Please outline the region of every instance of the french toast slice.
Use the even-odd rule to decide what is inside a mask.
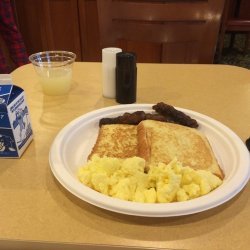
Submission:
[[[123,158],[121,159],[137,156],[137,125],[119,124],[110,124],[108,125],[102,125],[99,130],[98,136],[95,144],[88,158],[91,159],[95,155],[101,157],[108,156],[106,157]]]
[[[150,120],[146,120],[139,123],[137,130],[138,136],[138,156],[145,159],[148,167],[152,164],[156,164],[162,162],[167,164],[176,157],[184,166],[188,166],[196,170],[198,169],[207,170],[216,175],[223,180],[224,175],[217,161],[207,138],[201,132],[196,129],[176,124]]]

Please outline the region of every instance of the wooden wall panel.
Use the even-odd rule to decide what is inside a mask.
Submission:
[[[168,62],[169,63],[212,63],[214,58],[221,17],[223,10],[224,0],[180,0],[176,1],[166,0],[157,1],[141,0],[97,0],[100,34],[101,47],[109,47],[118,45],[120,40],[123,40],[123,49],[128,47],[133,48],[138,48],[134,51],[138,56],[139,62],[145,62],[144,55],[147,61],[154,63]],[[135,44],[143,42],[150,44],[156,44],[163,49],[161,51],[160,61],[155,55],[149,58],[155,48],[149,48],[146,51],[143,46],[136,46]],[[126,46],[124,41],[129,42]]]
[[[40,1],[26,0],[16,0],[12,3],[15,7],[16,15],[17,19],[17,23],[24,40],[24,42],[26,46],[28,54],[30,54],[43,50],[42,28],[42,23],[39,17],[38,16],[39,11],[41,10],[40,7]]]
[[[83,61],[101,61],[101,55],[100,38],[99,34],[98,17],[96,0],[78,0],[79,14],[80,33],[82,49],[82,55]]]
[[[35,0],[11,0],[15,2],[18,23],[26,45],[29,54],[39,51],[59,49],[72,51],[76,53],[78,61],[101,61],[101,48],[111,46],[118,46],[128,51],[134,51],[138,54],[138,62],[202,63],[212,63],[215,51],[224,1],[224,0],[114,0]],[[109,2],[115,5],[112,14],[112,20],[117,28],[115,41],[114,43],[112,30],[105,31],[110,42],[104,44],[101,38],[103,34],[100,29],[104,22],[98,20],[105,10],[103,9],[98,11],[98,1],[103,4]],[[137,32],[141,38],[135,42],[135,34],[134,27],[137,27]],[[125,14],[129,14],[129,20],[124,22],[123,18]],[[156,13],[152,11],[148,15],[149,8],[157,9]],[[143,3],[147,3],[145,8],[137,8]],[[130,2],[130,7],[125,7],[126,2]],[[148,28],[151,24],[154,28]],[[159,7],[163,3],[163,8]]]
[[[20,30],[23,36],[29,54],[46,50],[66,50],[71,51],[77,54],[77,60],[82,61],[81,43],[79,34],[78,1],[76,0],[38,0],[34,1],[32,0],[16,0],[15,2],[18,22]]]

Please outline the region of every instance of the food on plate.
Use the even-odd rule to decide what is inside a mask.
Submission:
[[[138,125],[141,121],[149,119],[153,120],[157,120],[165,122],[170,122],[170,120],[165,117],[165,116],[157,114],[147,113],[143,111],[136,111],[132,113],[129,113],[127,112],[120,116],[112,118],[104,118],[100,119],[99,124],[100,128],[102,125],[111,124],[125,124]]]
[[[133,125],[123,124],[111,124],[109,125],[103,125],[99,130],[98,136],[95,144],[88,158],[88,159],[92,159],[93,155],[98,155],[99,157],[108,156],[108,157],[127,158],[132,157],[137,155],[137,126]]]
[[[196,128],[199,126],[198,122],[194,119],[187,115],[183,112],[176,109],[172,106],[162,102],[161,102],[159,103],[158,103],[152,107],[155,111],[162,115],[166,117],[168,117],[168,119],[175,123],[189,127]]]
[[[224,175],[217,161],[210,145],[206,137],[201,132],[196,129],[177,124],[160,122],[151,120],[144,120],[137,126],[138,144],[138,156],[143,158],[147,161],[147,166],[156,165],[161,162],[167,164],[176,157],[184,166],[188,166],[196,170],[207,170],[223,179]]]
[[[184,201],[192,199],[206,194],[218,187],[222,182],[224,175],[217,161],[207,138],[197,129],[198,125],[197,121],[183,113],[164,103],[158,103],[152,107],[159,113],[149,114],[142,111],[137,111],[133,113],[125,113],[119,117],[101,119],[100,124],[99,131],[96,142],[89,156],[86,165],[80,168],[78,173],[78,177],[81,182],[93,189],[104,194],[124,200],[139,202],[156,203]]]
[[[120,116],[116,117],[108,118],[104,118],[100,119],[99,124],[100,128],[102,125],[109,124],[127,124],[138,125],[141,121],[146,120],[155,120],[164,122],[168,122],[175,123],[190,127],[197,128],[199,125],[197,121],[184,113],[181,111],[177,110],[172,106],[161,102],[159,103],[158,103],[152,107],[156,112],[157,113],[147,113],[143,111],[136,111],[132,113],[127,112]]]
[[[78,173],[78,177],[81,182],[93,189],[99,192],[109,196],[129,201],[148,203],[166,203],[171,202],[184,201],[196,198],[206,194],[210,192],[222,184],[222,180],[208,170],[195,170],[189,167],[181,165],[183,164],[175,158],[170,162],[168,164],[162,163],[151,165],[148,173],[144,172],[146,163],[144,159],[138,157],[134,157],[123,159],[108,157],[103,157],[93,156],[93,158],[87,162],[87,164],[79,169]]]
[[[249,151],[250,151],[250,136],[246,141],[246,145]]]

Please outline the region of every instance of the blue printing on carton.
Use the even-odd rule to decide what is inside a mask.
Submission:
[[[19,126],[19,139],[17,142],[18,148],[21,149],[22,147],[26,142],[32,133],[31,124],[29,123],[28,116],[28,109],[26,105],[24,108],[25,109],[19,108],[18,107],[24,102],[19,102],[19,105],[15,106],[16,108],[10,110],[13,112],[15,111],[16,118],[13,122],[12,124],[15,131]],[[24,101],[23,95],[22,98]]]
[[[30,122],[28,117],[29,115],[27,106],[25,104],[24,95],[20,95],[23,91],[21,88],[13,85],[1,85],[0,88],[0,150],[0,156],[11,157],[18,157],[18,151],[16,147],[17,145],[19,150],[23,147],[28,140],[32,134],[32,130]],[[9,108],[6,107],[9,105]]]
[[[0,127],[6,128],[10,128],[11,127],[9,119],[7,113],[7,109],[6,112],[0,112]]]
[[[10,157],[16,157],[18,156],[18,152],[16,146],[12,129],[3,129],[2,131],[1,129],[0,140],[0,154],[1,156]]]
[[[3,96],[9,96],[12,90],[13,86],[14,85],[8,84],[4,85],[0,85],[0,97]],[[8,99],[5,99],[5,103],[8,103]]]

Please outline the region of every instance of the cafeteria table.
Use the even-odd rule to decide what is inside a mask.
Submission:
[[[219,206],[200,213],[174,217],[158,218],[134,216],[112,212],[92,205],[76,197],[64,188],[52,174],[48,159],[51,144],[60,130],[74,119],[94,110],[119,104],[113,99],[103,98],[102,93],[102,86],[101,63],[93,62],[76,62],[73,66],[73,83],[69,94],[64,96],[49,96],[43,95],[37,76],[31,64],[24,65],[11,73],[14,84],[24,88],[35,137],[20,159],[0,159],[0,249],[67,249],[104,249],[211,249],[215,250],[234,249],[249,249],[250,241],[249,233],[250,229],[250,187],[247,183],[242,191],[230,200]],[[158,102],[163,102],[179,107],[199,112],[215,119],[233,130],[244,142],[250,135],[250,70],[234,66],[222,65],[170,64],[138,64],[137,83],[137,104],[154,104]]]

